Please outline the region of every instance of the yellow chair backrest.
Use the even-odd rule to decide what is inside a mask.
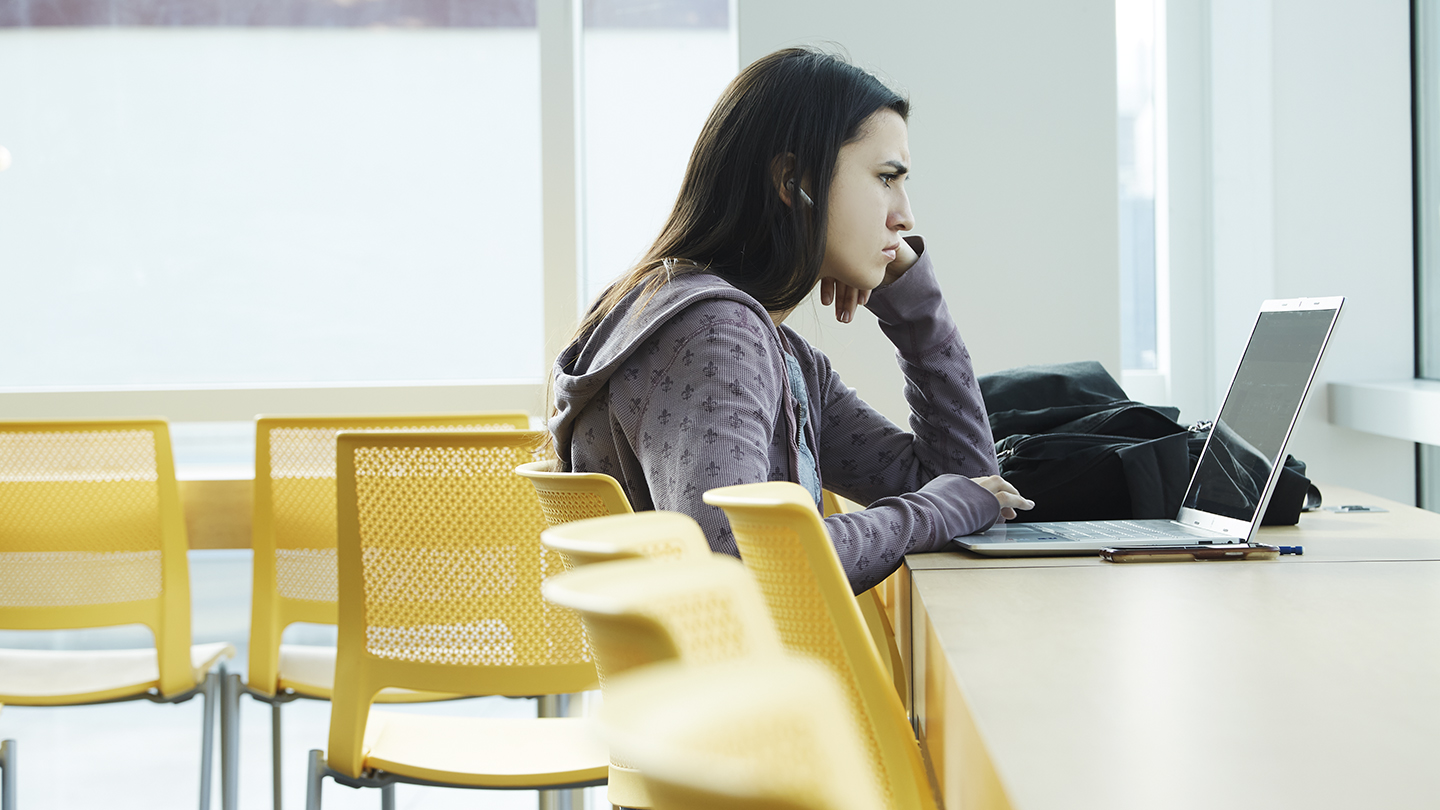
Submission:
[[[159,662],[161,695],[184,694],[196,686],[190,655],[191,633],[186,531],[178,495],[167,423],[161,420],[110,420],[102,421],[0,421],[0,627],[8,629],[66,629],[144,623],[154,634]]]
[[[256,429],[256,455],[252,522],[253,572],[252,609],[248,686],[258,692],[273,695],[278,687],[279,647],[284,629],[295,622],[336,623],[336,435],[343,430],[438,431],[516,430],[528,428],[528,417],[520,412],[441,415],[258,417]]]
[[[655,665],[617,679],[602,710],[602,727],[613,752],[636,764],[643,774],[655,810],[760,810],[872,810],[883,805],[874,768],[847,711],[845,695],[828,669],[814,662],[791,657],[759,656],[703,667],[674,664]]]
[[[369,707],[381,688],[396,687],[457,694],[525,696],[579,692],[595,687],[596,675],[577,615],[543,600],[539,589],[546,578],[562,571],[557,555],[543,548],[538,539],[545,525],[534,488],[514,473],[517,464],[537,459],[544,436],[538,430],[464,433],[341,433],[338,438],[337,512],[339,595],[339,638],[328,757],[330,766],[343,774],[358,776]]]
[[[935,808],[920,753],[897,692],[886,673],[813,500],[803,487],[787,481],[716,488],[704,494],[704,502],[724,509],[746,566],[755,574],[785,646],[793,652],[820,661],[830,667],[845,690],[858,727],[864,731],[866,746],[882,773],[888,808]]]
[[[893,592],[900,572],[896,572],[869,590],[855,597],[863,619],[880,656],[882,664],[903,704],[908,707],[910,687],[895,635],[895,605]],[[859,511],[865,508],[858,503],[823,489],[821,511],[825,517]]]
[[[734,558],[714,554],[699,558],[680,560],[630,560],[581,567],[546,582],[543,595],[550,601],[574,610],[581,616],[601,669],[609,679],[636,667],[673,658],[701,664],[758,654],[776,654],[784,650],[752,575]]]
[[[632,509],[618,481],[612,477],[601,473],[555,472],[556,460],[550,459],[520,465],[516,472],[530,481],[536,490],[546,519],[551,527],[587,518],[630,513]]]
[[[546,513],[552,527],[541,535],[545,548],[559,553],[567,570],[600,563],[608,565],[624,560],[647,559],[706,559],[712,556],[701,528],[689,516],[668,512],[631,513],[627,511],[606,517],[595,517],[556,524],[556,512]],[[677,654],[659,628],[648,625],[636,632],[632,622],[594,617],[585,621],[586,632],[596,656],[596,670],[603,687],[608,673]],[[634,808],[652,807],[639,773],[612,756],[607,795],[613,805]],[[533,478],[543,506],[548,484]],[[597,484],[619,491],[618,484],[606,476],[595,476],[609,480]],[[526,476],[526,464],[516,470]],[[751,593],[755,603],[759,603],[759,594]],[[567,604],[562,596],[558,603]]]
[[[553,524],[542,535],[542,541],[548,548],[561,554],[570,568],[589,564],[639,558],[658,559],[708,558],[712,554],[702,529],[694,520],[683,514],[664,511],[621,514],[606,517],[585,519],[557,526]]]

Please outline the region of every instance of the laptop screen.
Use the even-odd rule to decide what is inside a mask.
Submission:
[[[1189,508],[1248,522],[1255,519],[1266,485],[1295,421],[1339,309],[1262,311],[1183,503]]]

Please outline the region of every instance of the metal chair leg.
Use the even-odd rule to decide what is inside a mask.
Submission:
[[[582,810],[584,806],[583,789],[539,791],[539,810]],[[537,717],[571,717],[572,695],[566,694],[557,695],[543,695],[538,698]],[[573,700],[573,706],[578,710],[580,700]]]
[[[17,744],[15,740],[0,741],[0,810],[17,810]]]
[[[203,710],[201,772],[199,806],[201,810],[209,810],[212,787],[212,770],[214,751],[215,721],[217,686],[221,676],[211,672],[206,675],[202,690]],[[221,663],[221,672],[225,671]]]
[[[309,756],[309,761],[307,777],[306,810],[321,810],[321,789],[325,770],[324,751],[317,749],[311,749]]]
[[[382,806],[382,810],[395,810],[395,784],[389,784],[381,787]]]
[[[281,735],[281,703],[273,703],[272,707],[272,762],[273,784],[273,810],[282,810],[282,758]]]
[[[221,751],[221,780],[222,810],[238,810],[239,723],[239,701],[241,689],[241,676],[237,673],[226,673],[222,666],[220,721]]]

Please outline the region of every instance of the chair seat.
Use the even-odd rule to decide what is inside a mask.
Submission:
[[[302,696],[327,700],[332,698],[336,660],[336,648],[331,646],[297,645],[282,644],[279,649],[279,688],[291,690]],[[376,696],[376,702],[385,703],[427,702],[467,697],[463,695],[396,688],[385,688]]]
[[[645,785],[644,778],[638,770],[617,764],[612,761],[609,769],[607,791],[607,800],[613,807],[634,808],[648,808],[653,806],[653,801]]]
[[[588,782],[604,783],[609,769],[608,752],[589,718],[477,718],[403,714],[372,710],[367,726],[365,767],[420,780],[492,788],[538,788]]]
[[[0,649],[0,700],[18,705],[65,705],[96,702],[139,695],[159,686],[158,654],[154,648],[139,649],[63,651],[16,649]],[[191,660],[197,686],[221,659],[233,657],[236,649],[227,642],[192,645]]]

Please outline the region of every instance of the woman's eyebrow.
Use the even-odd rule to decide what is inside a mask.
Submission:
[[[908,173],[908,167],[900,161],[894,160],[882,162],[881,165],[893,168],[896,174],[903,174]]]

